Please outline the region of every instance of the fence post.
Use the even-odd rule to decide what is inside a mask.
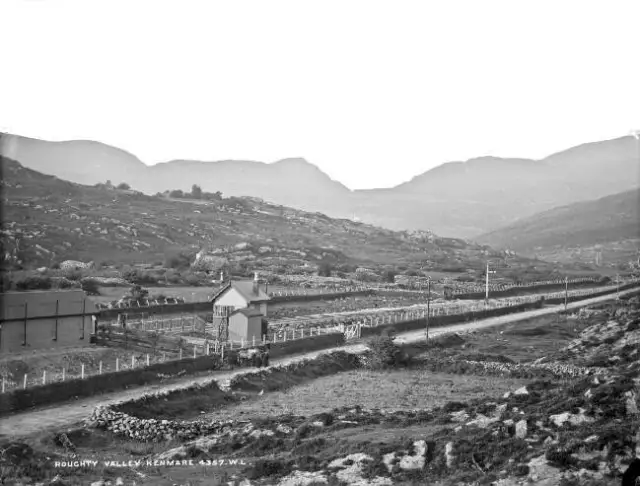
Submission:
[[[244,337],[241,337],[241,348],[244,348],[245,346],[245,344]]]
[[[62,380],[64,383],[65,379],[66,370],[63,366],[62,375]]]
[[[266,343],[266,336],[267,335],[263,334],[262,339],[263,344]]]
[[[197,355],[195,354],[197,353],[196,349],[196,345],[194,343],[193,352],[193,358],[195,359]]]
[[[26,389],[27,385],[27,374],[25,373],[23,381],[23,389]]]
[[[163,352],[162,361],[165,362],[166,360],[166,352]]]
[[[131,358],[131,369],[134,369],[135,367],[135,355],[132,355]]]
[[[287,333],[286,328],[284,332],[284,337],[283,342],[286,342]]]
[[[46,370],[43,370],[43,375],[42,384],[45,385],[46,383]]]
[[[179,359],[182,360],[183,356],[183,352],[181,347],[180,346],[179,353]]]
[[[99,373],[101,376],[102,372],[102,361],[100,361],[99,364]]]
[[[255,333],[252,337],[252,345],[254,348],[256,344],[255,340],[256,342],[255,337]]]
[[[81,379],[84,379],[85,365],[83,364],[85,363],[81,364]]]
[[[150,365],[150,358],[148,352],[146,355],[146,364],[148,368]]]

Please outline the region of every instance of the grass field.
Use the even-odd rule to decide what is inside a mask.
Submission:
[[[433,373],[419,369],[410,370],[380,371],[354,370],[319,378],[288,390],[266,394],[261,397],[254,395],[255,399],[218,410],[213,413],[199,416],[206,418],[231,419],[274,416],[283,414],[310,415],[325,412],[329,408],[353,407],[359,405],[365,408],[377,408],[391,410],[408,410],[429,408],[443,405],[450,401],[460,401],[464,402],[487,395],[499,395],[522,386],[525,382],[521,380]],[[195,412],[190,418],[198,416],[200,412]]]

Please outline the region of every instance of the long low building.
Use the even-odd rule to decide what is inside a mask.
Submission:
[[[0,294],[0,354],[14,353],[28,350],[45,349],[89,345],[91,333],[95,333],[96,322],[94,317],[100,313],[94,302],[81,290],[46,291],[10,292]]]

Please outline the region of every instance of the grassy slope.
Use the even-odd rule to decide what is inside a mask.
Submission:
[[[521,220],[503,228],[475,238],[480,242],[498,247],[510,248],[519,251],[527,251],[538,247],[547,248],[558,246],[587,246],[621,240],[640,239],[640,188],[595,200],[577,203],[552,209]]]

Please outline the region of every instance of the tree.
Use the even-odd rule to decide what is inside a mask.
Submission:
[[[169,193],[169,197],[174,198],[184,198],[184,194],[182,190],[173,190]]]
[[[384,281],[390,283],[394,283],[395,281],[396,272],[392,270],[386,270],[388,271],[384,272],[383,277]]]
[[[139,285],[134,285],[130,290],[130,295],[134,300],[138,300],[143,299],[148,297],[149,291]]]
[[[117,189],[124,190],[129,190],[131,189],[130,185],[125,182],[121,182],[117,187]]]
[[[191,194],[192,198],[197,199],[201,199],[202,197],[202,191],[201,187],[195,184],[192,187]]]
[[[321,261],[318,267],[318,275],[321,276],[326,277],[330,277],[333,269],[332,265],[329,262],[325,261]]]
[[[178,253],[171,253],[166,256],[165,262],[165,266],[169,268],[180,269],[184,269],[189,268],[193,259],[190,255],[183,252]]]
[[[85,291],[88,295],[95,296],[100,295],[99,287],[96,281],[94,280],[89,279],[85,279],[81,281],[81,287],[83,291]]]

